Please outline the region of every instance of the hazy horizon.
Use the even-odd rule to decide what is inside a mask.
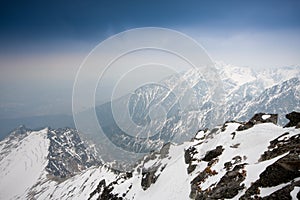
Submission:
[[[250,67],[255,69],[285,66],[300,66],[300,20],[300,1],[248,1],[244,2],[236,1],[223,2],[215,1],[191,1],[187,3],[181,3],[177,1],[166,1],[162,2],[154,1],[132,1],[124,3],[116,1],[106,2],[98,1],[87,2],[71,1],[48,3],[41,3],[37,1],[13,3],[6,2],[1,6],[0,59],[0,88],[1,92],[0,103],[0,118],[19,118],[29,116],[61,114],[71,114],[72,89],[77,71],[84,59],[94,47],[107,38],[125,30],[142,27],[162,27],[177,30],[193,38],[204,47],[213,60],[243,67]]]

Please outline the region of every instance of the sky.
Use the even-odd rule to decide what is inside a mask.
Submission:
[[[71,113],[71,100],[73,83],[78,69],[83,60],[94,47],[102,41],[115,34],[132,28],[147,27],[161,27],[173,29],[184,33],[190,36],[200,43],[207,51],[212,59],[239,66],[246,66],[255,68],[300,65],[300,1],[296,0],[279,1],[275,0],[251,1],[220,1],[216,0],[206,1],[190,1],[168,0],[164,1],[152,0],[139,0],[81,1],[77,0],[45,1],[11,1],[3,0],[0,7],[0,100],[0,118],[15,117],[50,114]]]

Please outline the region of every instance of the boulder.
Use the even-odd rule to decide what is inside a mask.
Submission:
[[[296,126],[296,128],[299,128],[300,126],[300,113],[298,112],[292,112],[288,114],[287,113],[286,118],[290,120],[289,123],[284,126],[285,127],[291,127]]]
[[[222,154],[223,150],[224,150],[222,146],[217,146],[216,149],[212,150],[207,152],[205,156],[205,157],[201,160],[206,161],[208,162]]]

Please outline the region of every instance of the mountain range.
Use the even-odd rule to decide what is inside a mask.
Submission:
[[[230,121],[212,129],[199,130],[190,140],[180,144],[167,143],[159,151],[150,153],[137,162],[133,170],[121,172],[110,167],[95,157],[96,153],[93,147],[83,142],[75,130],[68,129],[31,131],[21,127],[12,132],[10,136],[0,143],[1,152],[0,163],[1,172],[0,187],[0,195],[1,199],[120,199],[298,199],[300,195],[300,140],[300,113],[294,112],[287,115],[291,122],[284,127],[276,125],[279,115],[261,113],[257,114],[247,122]]]
[[[0,199],[170,199],[300,199],[299,148],[300,129],[300,67],[287,67],[255,70],[250,68],[243,68],[217,63],[216,67],[222,86],[217,95],[212,95],[209,84],[201,75],[200,71],[195,69],[169,77],[156,84],[143,85],[128,95],[96,107],[96,113],[103,132],[103,137],[91,127],[88,133],[72,128],[45,128],[32,130],[22,126],[18,127],[0,142]],[[83,112],[83,119],[88,120]]]
[[[164,144],[170,142],[179,144],[190,139],[199,129],[212,128],[229,120],[245,121],[252,117],[255,113],[262,112],[279,114],[278,123],[283,126],[287,121],[284,116],[287,113],[300,110],[300,90],[299,86],[300,72],[300,67],[287,67],[255,70],[250,68],[237,67],[217,63],[218,77],[222,84],[220,85],[216,95],[212,93],[209,81],[204,78],[199,69],[192,69],[186,72],[165,78],[160,82],[156,84],[150,84],[144,85],[138,88],[130,94],[102,105],[96,106],[96,112],[101,130],[90,128],[86,131],[91,140],[98,142],[97,147],[103,147],[97,150],[111,156],[108,158],[102,158],[107,162],[112,162],[117,159],[121,164],[131,159],[134,163],[141,157],[139,157],[119,156],[122,152],[110,148],[112,145],[125,151],[124,154],[131,153],[138,153],[143,154],[160,149]],[[84,112],[82,120],[90,121]],[[99,137],[100,133],[109,140],[105,141]],[[105,146],[109,143],[109,147]],[[125,161],[121,159],[125,157]]]

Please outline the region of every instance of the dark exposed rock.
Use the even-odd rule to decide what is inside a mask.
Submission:
[[[195,170],[196,166],[197,165],[192,164],[194,154],[198,153],[197,152],[195,147],[189,147],[189,148],[185,150],[184,159],[185,157],[185,163],[189,165],[188,166],[187,170],[188,174],[189,174]]]
[[[101,180],[97,186],[97,188],[91,193],[89,198],[87,199],[91,199],[96,193],[100,193],[102,189],[102,187],[105,187],[106,183],[104,179],[102,180]]]
[[[102,179],[97,186],[95,190],[91,193],[90,194],[88,199],[95,199],[94,196],[97,195],[98,195],[97,199],[100,200],[122,200],[124,199],[126,195],[132,187],[132,184],[128,186],[127,190],[126,192],[121,194],[115,193],[113,192],[114,188],[114,185],[117,185],[124,182],[126,180],[132,178],[132,172],[127,172],[123,173],[120,173],[115,180],[108,184],[106,183],[105,179]],[[112,171],[111,169],[108,170]]]
[[[237,131],[241,131],[246,130],[254,126],[254,123],[249,121],[249,122],[246,123],[241,125],[237,128]]]
[[[231,159],[234,161],[233,164],[236,164],[241,162],[242,158],[240,156],[236,156]]]
[[[56,179],[59,178],[63,179],[70,177],[83,170],[92,166],[99,166],[101,163],[96,158],[94,153],[87,148],[84,143],[81,139],[79,135],[78,131],[67,128],[62,129],[48,130],[47,137],[49,138],[50,142],[48,158],[49,161],[46,169],[49,173],[51,177],[52,174]]]
[[[160,150],[160,157],[163,158],[167,157],[168,155],[171,144],[172,143],[167,143],[163,145],[163,146]]]
[[[226,129],[227,125],[225,122],[221,128],[221,130],[223,133]]]
[[[299,129],[300,123],[300,113],[298,112],[292,112],[288,114],[287,113],[286,118],[290,120],[288,124],[285,125],[285,127],[290,127],[297,126]]]
[[[209,176],[212,176],[218,174],[215,170],[211,170],[210,166],[208,166],[194,178],[191,182],[191,187],[190,198],[195,199],[201,199],[203,197],[201,196],[198,195],[202,194],[201,188],[199,187],[199,183],[200,184],[206,180]],[[206,197],[204,196],[203,196],[204,199]]]
[[[132,172],[126,172],[125,175],[126,180],[127,179],[132,177],[133,176]]]
[[[207,152],[205,156],[202,160],[205,161],[209,162],[210,161],[218,156],[222,154],[223,150],[224,150],[222,146],[217,146],[216,149],[212,150]]]
[[[252,127],[256,124],[263,123],[272,123],[277,124],[278,118],[278,114],[271,114],[260,113],[256,114],[247,122],[241,125],[237,128],[237,131],[240,131],[248,129]],[[264,114],[265,115],[269,115],[271,116],[265,119],[263,119]]]
[[[241,165],[236,165],[232,171],[228,171],[221,179],[218,183],[208,194],[208,196],[212,199],[222,199],[226,198],[226,199],[235,197],[238,193],[240,189],[241,190],[244,189],[244,185],[240,185],[243,180],[245,179],[246,175],[246,171],[242,170],[243,169],[245,164],[239,164]]]
[[[275,139],[271,141],[270,140],[270,145],[268,146],[268,150],[264,152],[260,159],[260,161],[268,160],[276,157],[290,151],[294,151],[298,153],[299,155],[300,151],[300,135],[298,134],[291,137],[287,140],[285,138],[290,134],[287,132],[283,134]]]
[[[89,200],[95,195],[98,193],[98,194],[102,192],[104,188],[105,186],[106,188],[106,183],[105,179],[102,179],[99,183],[96,188],[90,195],[88,199]]]
[[[155,175],[155,173],[157,170],[158,169],[154,170],[154,169],[152,170],[148,170],[144,172],[142,172],[142,176],[141,185],[143,189],[144,190],[145,190],[150,187],[151,184],[155,183],[158,177],[158,176]]]
[[[123,198],[122,197],[118,197],[118,194],[115,194],[111,193],[114,188],[110,183],[108,186],[104,186],[103,189],[103,190],[101,194],[98,198],[100,200],[123,200]]]
[[[233,165],[231,161],[224,163],[224,170],[225,168],[228,172],[230,170]]]
[[[192,200],[193,199],[197,198],[197,196],[200,190],[202,190],[197,186],[206,179],[209,175],[205,170],[201,172],[191,181],[191,191],[189,196]],[[198,198],[199,200],[199,197]]]
[[[149,162],[151,160],[153,160],[157,158],[158,156],[157,152],[153,152],[148,155],[144,157],[144,163]]]
[[[234,133],[231,133],[232,137],[232,139],[234,139],[236,134],[236,132],[232,132]]]
[[[241,143],[237,143],[237,144],[232,145],[229,147],[234,148],[238,148],[240,144]]]
[[[282,165],[287,164],[288,166],[290,161],[300,160],[299,159],[299,154],[297,153],[289,153],[289,154],[282,158],[266,168],[259,176],[260,177],[257,181],[252,184],[250,188],[248,188],[244,195],[240,198],[243,199],[248,199],[252,196],[258,194],[259,194],[259,187],[271,187],[279,185],[283,183],[286,183],[291,181],[300,176],[299,165],[299,161],[298,164],[298,168],[292,168],[284,166]],[[272,199],[271,195],[268,199]]]
[[[191,189],[190,198],[195,199],[200,199],[204,200],[209,199],[217,199],[232,198],[236,196],[240,190],[244,189],[244,185],[240,185],[243,180],[244,180],[246,176],[246,172],[243,169],[245,164],[239,164],[241,165],[236,165],[232,171],[228,171],[221,179],[217,184],[216,186],[211,189],[210,189],[203,191],[197,186],[200,182],[202,182],[210,175],[208,172],[208,168],[202,172],[196,177],[194,179],[191,183]]]
[[[290,152],[289,154],[278,161],[278,164],[286,170],[297,173],[298,171],[299,173],[300,167],[300,162],[299,153],[294,151],[295,152]]]
[[[217,158],[213,159],[212,160],[208,162],[207,166],[210,167],[211,167],[219,161],[219,159]]]
[[[260,186],[265,187],[270,187],[278,185],[292,180],[295,178],[300,176],[300,172],[291,171],[286,169],[283,167],[277,162],[272,165],[268,166],[266,169],[260,176],[259,183],[260,181]]]
[[[193,158],[193,155],[197,153],[196,148],[192,146],[190,147],[189,148],[185,150],[184,159],[185,157],[185,162],[186,164],[190,164]]]
[[[192,199],[196,199],[196,198],[198,195],[198,188],[197,184],[191,184],[191,191],[189,195],[190,198]],[[198,197],[197,199],[199,199]]]
[[[195,169],[197,165],[193,164],[189,164],[189,165],[187,169],[188,174],[192,173]]]
[[[156,176],[155,174],[160,167],[160,171],[162,172],[166,166],[167,165],[161,166],[163,165],[159,162],[149,167],[151,168],[142,168],[141,170],[142,176],[141,185],[144,190],[145,190],[150,187],[151,184],[155,183],[159,175]],[[159,152],[153,152],[149,155],[144,158],[144,163],[146,163],[151,160],[167,158],[169,154],[169,148],[170,150],[171,143],[166,143],[168,144],[163,145]]]
[[[272,200],[276,199],[285,200],[292,200],[291,195],[290,197],[290,193],[294,188],[295,186],[300,187],[300,181],[295,181],[297,182],[294,182],[274,192],[268,196],[261,198],[264,200]],[[297,196],[298,199],[300,199],[300,193],[298,193]]]

